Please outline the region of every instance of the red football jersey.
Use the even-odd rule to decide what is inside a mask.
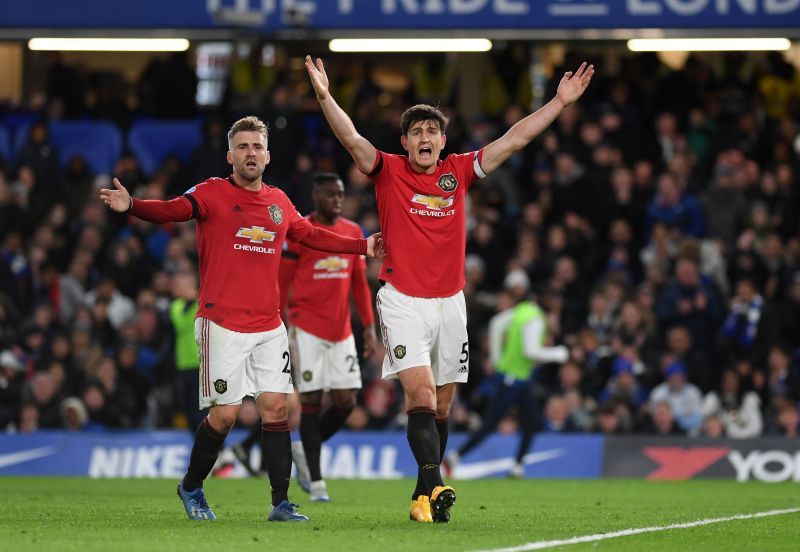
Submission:
[[[200,279],[198,316],[208,318],[224,328],[235,331],[249,333],[272,330],[280,325],[278,274],[284,239],[301,240],[312,228],[310,223],[298,213],[284,192],[277,188],[263,184],[257,193],[238,186],[229,179],[212,178],[188,190],[184,195],[192,204],[194,217],[197,221],[197,239]]]
[[[319,251],[298,243],[286,243],[280,269],[281,307],[285,306],[290,291],[287,322],[322,339],[336,342],[344,340],[352,334],[349,297],[351,291],[362,322],[366,327],[374,322],[370,291],[366,277],[366,262],[363,256],[352,254],[336,254]],[[307,217],[311,224],[342,235],[357,238],[363,237],[361,229],[356,223],[339,216],[333,226],[323,226],[312,213]]]
[[[479,165],[483,150],[464,154],[452,154],[439,161],[435,173],[423,174],[414,171],[407,157],[378,151],[375,165],[369,176],[375,186],[380,226],[387,253],[381,268],[380,277],[407,295],[426,298],[451,296],[462,290],[465,284],[464,271],[466,240],[466,193],[471,184],[483,173]]]

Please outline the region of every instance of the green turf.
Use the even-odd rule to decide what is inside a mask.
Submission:
[[[312,520],[306,524],[266,523],[267,487],[265,480],[212,480],[206,483],[207,497],[220,519],[216,522],[189,522],[175,493],[175,480],[98,480],[71,478],[0,478],[0,550],[126,550],[321,550],[328,551],[388,550],[479,550],[621,530],[800,506],[800,488],[795,484],[738,483],[727,481],[651,482],[620,480],[573,481],[524,481],[492,480],[456,482],[457,500],[450,525],[417,524],[408,520],[409,494],[413,486],[412,481],[328,481],[334,503],[313,505],[293,483],[290,496]],[[800,513],[767,518],[735,521],[702,527],[627,537],[565,547],[571,550],[800,550]]]

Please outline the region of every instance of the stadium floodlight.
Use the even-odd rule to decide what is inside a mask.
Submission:
[[[58,51],[117,51],[140,52],[160,52],[169,51],[173,52],[186,51],[190,44],[187,39],[179,38],[31,38],[28,43],[29,50]]]
[[[650,39],[630,39],[627,43],[628,50],[636,52],[655,51],[677,51],[681,52],[702,51],[779,51],[788,50],[791,46],[790,40],[786,38],[743,38],[672,38]]]
[[[340,38],[329,41],[329,49],[333,52],[341,53],[346,52],[379,53],[396,52],[400,53],[419,52],[485,52],[491,50],[492,42],[485,38],[360,38]]]

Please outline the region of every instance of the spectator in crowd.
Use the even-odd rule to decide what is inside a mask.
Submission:
[[[688,328],[693,341],[698,348],[705,350],[710,349],[716,336],[716,331],[723,311],[715,289],[711,281],[700,273],[697,260],[690,257],[681,257],[676,262],[673,281],[665,287],[659,298],[657,312],[660,327],[664,330],[679,324],[684,325]]]
[[[5,428],[13,426],[16,422],[17,415],[19,411],[24,381],[24,366],[11,350],[5,350],[0,353],[0,428]]]
[[[699,238],[705,236],[705,218],[699,203],[692,195],[685,193],[673,174],[665,172],[658,177],[658,192],[648,206],[646,220],[648,236],[655,222],[662,222],[673,231],[676,231],[683,235]]]
[[[796,438],[800,437],[800,412],[798,412],[798,407],[790,404],[785,404],[780,409],[776,417],[775,423],[771,426],[769,432],[771,435],[782,436],[792,438]]]
[[[701,431],[701,436],[711,438],[720,438],[725,436],[725,427],[719,415],[715,413],[706,415],[704,419]]]
[[[725,341],[725,349],[731,359],[745,359],[754,364],[761,365],[766,361],[768,344],[776,342],[777,322],[773,307],[766,304],[764,299],[758,292],[755,284],[751,279],[743,278],[736,283],[736,291],[731,303],[729,314],[723,323],[721,330]]]
[[[651,413],[655,421],[657,416],[656,407],[665,403],[669,405],[672,416],[680,429],[691,435],[696,435],[699,430],[703,420],[702,399],[702,394],[698,388],[687,380],[688,372],[685,364],[679,361],[675,361],[665,367],[664,373],[665,381],[654,388],[650,396],[651,406]]]
[[[578,431],[578,427],[572,418],[567,398],[562,395],[554,395],[548,398],[544,410],[541,431],[548,432],[565,433]]]
[[[722,376],[722,383],[719,390],[709,392],[703,400],[703,413],[706,418],[713,415],[719,418],[724,428],[725,435],[734,438],[752,438],[761,434],[763,426],[761,411],[761,400],[755,392],[742,390],[740,376],[734,370],[726,370]]]
[[[648,392],[637,380],[634,363],[627,358],[620,356],[613,363],[611,375],[606,386],[598,396],[598,402],[602,404],[611,402],[626,409],[628,416],[637,417],[640,410],[646,403],[648,396]]]
[[[674,417],[672,408],[669,402],[664,401],[662,402],[653,402],[650,411],[650,416],[645,422],[643,429],[643,433],[652,434],[658,436],[680,436],[685,434],[676,421]]]
[[[609,401],[602,404],[597,410],[596,423],[594,431],[606,435],[614,435],[627,433],[626,426],[631,427],[630,414],[627,408],[621,407],[613,401]]]

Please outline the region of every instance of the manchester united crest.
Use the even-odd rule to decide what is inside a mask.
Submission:
[[[313,376],[312,372],[307,370],[305,371],[304,371],[302,375],[303,379],[305,382],[309,382],[312,380]]]
[[[269,214],[271,219],[275,224],[279,225],[282,221],[282,211],[280,207],[275,204],[273,204],[268,207]]]
[[[403,359],[406,354],[406,347],[403,345],[398,345],[393,349],[394,353],[394,354],[397,359]]]
[[[452,173],[446,173],[440,177],[436,185],[446,192],[451,192],[455,190],[458,184],[457,180]]]
[[[217,393],[222,394],[226,393],[227,387],[227,383],[225,380],[219,379],[214,381],[214,387]]]

